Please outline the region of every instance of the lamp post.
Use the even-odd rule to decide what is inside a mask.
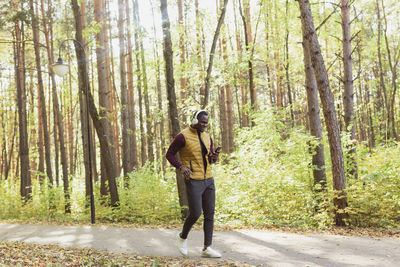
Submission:
[[[89,192],[90,196],[91,214],[91,223],[94,224],[95,222],[95,210],[93,190],[92,168],[92,164],[91,155],[92,155],[90,123],[89,112],[89,88],[87,79],[85,78],[86,82],[85,83],[86,105],[87,130],[88,150],[88,157],[89,179]],[[52,68],[55,74],[62,77],[67,73],[69,64],[64,63],[61,57],[61,49],[66,41],[72,41],[79,45],[83,52],[85,56],[85,52],[83,45],[78,41],[74,39],[69,38],[62,41],[59,47],[59,55],[58,59],[56,63],[52,64]],[[86,60],[86,55],[84,58],[83,60]]]

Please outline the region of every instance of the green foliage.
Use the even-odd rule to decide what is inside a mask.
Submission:
[[[131,222],[145,224],[157,224],[178,221],[180,216],[180,209],[177,198],[176,183],[172,173],[168,173],[166,181],[155,171],[150,166],[146,166],[137,172],[133,172],[129,175],[130,187],[124,189],[122,177],[119,180],[119,185],[120,207],[114,208],[104,204],[109,201],[100,198],[98,194],[100,190],[99,185],[95,185],[96,219],[100,221],[117,222]],[[90,220],[90,207],[85,197],[85,192],[84,181],[82,177],[73,177],[71,185],[71,205],[72,213],[68,215],[64,214],[64,205],[63,190],[62,186],[50,188],[46,182],[41,187],[37,179],[33,181],[32,192],[32,198],[24,205],[19,195],[19,183],[9,180],[0,182],[0,219],[35,220],[46,220],[86,222]]]
[[[305,228],[327,228],[334,224],[334,212],[333,199],[335,195],[332,184],[332,176],[330,168],[330,159],[326,156],[328,191],[321,191],[313,190],[313,182],[311,158],[307,144],[314,139],[299,129],[286,129],[284,125],[271,110],[254,115],[256,126],[252,128],[242,129],[237,132],[238,136],[236,140],[237,150],[227,160],[230,164],[218,164],[214,170],[217,186],[217,221],[224,224],[243,225],[268,225],[287,226]],[[359,179],[350,178],[347,182],[347,194],[349,206],[346,210],[350,214],[349,225],[363,227],[377,227],[390,228],[399,226],[400,216],[400,188],[399,165],[400,146],[380,147],[370,155],[365,148],[359,147],[356,157],[358,161]],[[325,153],[329,154],[329,146],[325,143]],[[343,138],[346,145],[347,139]]]
[[[348,190],[349,211],[351,215],[351,224],[355,226],[370,227],[374,227],[395,228],[399,227],[400,217],[400,165],[399,161],[400,149],[399,145],[389,147],[383,146],[379,147],[371,154],[361,151],[359,166],[359,173],[360,179],[357,180],[353,179],[348,181]]]
[[[148,165],[135,172],[130,173],[129,178],[129,188],[124,188],[122,178],[119,184],[120,207],[112,209],[98,204],[97,215],[100,220],[119,221],[124,221],[145,224],[153,224],[178,221],[180,216],[180,209],[177,198],[177,192],[175,179],[171,172],[166,181]]]
[[[312,173],[310,168],[311,156],[308,152],[307,142],[312,139],[300,129],[287,129],[283,123],[277,119],[271,109],[253,116],[256,125],[252,128],[239,129],[236,143],[239,148],[230,156],[228,165],[218,165],[214,173],[217,180],[218,199],[217,206],[217,220],[224,223],[231,222],[235,224],[258,225],[273,225],[302,227],[317,226],[318,221],[315,217],[314,211],[315,207],[312,188]]]

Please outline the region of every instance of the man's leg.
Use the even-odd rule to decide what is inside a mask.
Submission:
[[[206,248],[212,244],[213,229],[214,223],[215,200],[215,189],[214,180],[215,179],[211,178],[206,180],[206,186],[207,186],[203,194],[202,199],[202,205],[204,217],[204,222],[203,226],[204,234],[204,248]]]
[[[190,179],[191,180],[185,180],[186,187],[189,207],[189,214],[185,221],[180,237],[183,239],[186,239],[192,227],[196,222],[201,215],[202,207],[202,195],[205,187],[203,181],[199,181]]]

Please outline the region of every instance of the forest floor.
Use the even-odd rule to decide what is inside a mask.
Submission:
[[[222,259],[216,260],[204,259],[200,257],[203,235],[202,231],[196,229],[191,232],[188,239],[189,257],[181,257],[175,246],[176,235],[179,230],[162,228],[155,229],[147,228],[139,228],[77,225],[73,226],[57,225],[39,225],[4,223],[0,223],[0,265],[46,266],[50,264],[65,266],[127,266],[241,266],[251,265],[274,266],[399,266],[400,258],[400,238],[380,237],[353,236],[315,233],[297,233],[260,230],[233,229],[229,231],[214,231],[213,247],[222,253]]]

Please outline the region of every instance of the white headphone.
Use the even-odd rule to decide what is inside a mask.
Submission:
[[[205,112],[205,110],[199,110],[199,112],[198,110],[192,120],[192,124],[194,125],[198,124],[198,120],[197,116],[202,112]]]

